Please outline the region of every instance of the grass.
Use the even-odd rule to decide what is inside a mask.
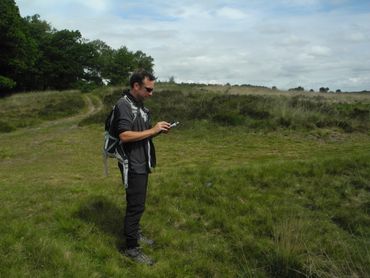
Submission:
[[[370,218],[369,213],[370,187],[370,162],[369,133],[365,131],[346,132],[335,127],[305,129],[252,129],[245,125],[227,126],[200,119],[182,126],[165,135],[155,138],[158,156],[158,168],[151,176],[146,210],[142,222],[144,232],[157,240],[154,248],[143,247],[145,251],[158,261],[154,267],[136,265],[119,252],[123,245],[122,226],[125,205],[123,187],[114,161],[110,160],[110,175],[105,179],[101,160],[102,126],[95,124],[76,126],[76,122],[67,121],[37,129],[20,129],[0,135],[0,200],[2,207],[0,214],[0,277],[49,277],[53,276],[90,277],[365,277],[369,275],[370,247]]]
[[[5,98],[0,100],[0,132],[10,132],[20,128],[35,126],[43,122],[77,114],[84,108],[85,103],[81,94],[75,91],[63,92],[63,93],[55,91],[50,91],[46,92],[35,92],[19,94]]]
[[[308,130],[316,130],[335,129],[349,133],[354,131],[365,132],[370,132],[370,100],[367,94],[361,95],[356,93],[351,100],[347,94],[338,95],[336,99],[325,94],[314,94],[314,93],[282,95],[278,93],[274,95],[261,93],[262,88],[257,88],[255,93],[250,92],[251,88],[244,88],[248,93],[237,95],[228,93],[229,87],[219,86],[219,90],[209,91],[215,86],[205,86],[185,85],[181,86],[174,84],[160,84],[159,88],[155,93],[156,98],[148,100],[147,104],[150,107],[155,120],[167,119],[169,121],[180,121],[184,127],[192,127],[194,121],[205,121],[213,124],[227,126],[236,126],[253,130],[277,131],[284,129],[307,131]],[[95,114],[81,122],[80,125],[95,123],[102,123],[110,110],[122,93],[122,89],[114,89],[103,97],[105,108],[100,113]]]

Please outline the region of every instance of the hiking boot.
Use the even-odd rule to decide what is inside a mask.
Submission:
[[[143,253],[139,247],[135,247],[135,248],[126,249],[124,252],[125,255],[130,258],[139,263],[149,265],[153,265],[154,263],[154,261],[148,256]]]
[[[140,232],[139,231],[138,237],[138,241],[139,241],[143,243],[151,246],[154,245],[154,240],[151,239],[146,237]]]

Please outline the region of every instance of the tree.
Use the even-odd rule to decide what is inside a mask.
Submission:
[[[108,79],[110,80],[110,84],[114,85],[123,84],[127,84],[130,74],[133,70],[133,56],[132,54],[126,47],[122,47],[117,50],[113,52],[113,58],[111,63],[109,66]]]
[[[109,84],[113,85],[126,84],[128,83],[128,79],[131,73],[136,69],[144,69],[153,73],[153,58],[140,51],[133,52],[129,51],[126,47],[122,47],[117,50],[113,49],[104,42],[100,40],[95,40],[88,43],[91,55],[90,63],[87,63],[87,67],[85,69],[85,79],[100,85],[105,80],[109,80]]]
[[[11,79],[0,75],[0,92],[3,92],[13,88],[16,86],[16,82],[15,81]]]
[[[288,91],[304,91],[304,88],[300,86],[297,86],[299,87],[289,89]]]
[[[326,87],[320,87],[319,92],[324,93],[325,93],[329,91],[329,88],[328,87],[324,88]]]
[[[104,42],[100,40],[95,40],[88,43],[90,50],[92,54],[91,63],[87,65],[87,69],[84,71],[87,71],[87,75],[91,75],[86,79],[93,82],[98,85],[103,83],[103,80],[109,79],[110,74],[110,66],[113,62],[113,58],[114,50]]]
[[[67,89],[82,85],[102,85],[104,80],[109,80],[109,84],[122,84],[127,83],[129,75],[136,69],[142,68],[153,73],[153,58],[140,51],[132,52],[123,46],[116,51],[100,40],[90,42],[82,37],[79,31],[62,30],[58,31],[45,21],[41,20],[39,15],[28,16],[24,18],[20,16],[18,8],[13,0],[1,0],[0,5],[0,92],[15,90],[26,90]]]
[[[78,31],[61,30],[53,33],[50,38],[43,47],[44,51],[45,59],[42,66],[44,73],[45,81],[44,88],[63,89],[72,88],[77,82],[79,80],[83,79],[84,75],[84,65],[87,63],[88,57],[86,50],[86,46],[83,42],[80,32]]]
[[[0,87],[4,90],[8,90],[16,86],[18,78],[22,76],[25,70],[33,65],[35,61],[35,52],[36,48],[34,42],[26,35],[19,12],[18,8],[13,0],[2,0],[0,3],[0,70],[1,82]]]
[[[134,64],[133,66],[137,69],[145,69],[145,70],[150,72],[153,73],[154,60],[151,56],[147,56],[146,54],[141,51],[137,51],[133,54],[134,58]]]
[[[41,20],[39,15],[37,14],[32,16],[28,16],[23,19],[24,25],[28,35],[29,35],[34,42],[36,47],[35,56],[35,62],[33,66],[28,68],[25,73],[23,77],[18,80],[22,85],[22,87],[29,89],[40,90],[44,89],[46,86],[45,68],[44,68],[47,57],[45,52],[47,51],[45,47],[51,39],[52,35],[56,30],[52,28],[50,24],[45,21]]]
[[[140,51],[133,53],[126,48],[128,47],[122,47],[117,50],[113,51],[112,60],[108,66],[107,77],[110,81],[110,85],[126,84],[128,83],[128,79],[130,75],[134,70],[141,68],[153,73],[153,58],[147,55]]]
[[[169,81],[167,82],[171,83],[175,83],[175,77],[174,76],[170,76],[169,79]]]

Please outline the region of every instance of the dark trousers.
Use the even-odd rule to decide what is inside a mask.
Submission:
[[[148,178],[148,174],[139,174],[128,172],[128,187],[126,190],[126,212],[124,222],[124,234],[126,238],[127,248],[133,248],[139,246],[138,242],[139,228],[139,223],[142,215],[145,209],[145,205],[147,189]],[[123,173],[122,164],[118,164],[122,175]]]

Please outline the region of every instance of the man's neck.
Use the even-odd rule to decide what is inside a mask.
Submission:
[[[139,100],[138,96],[135,91],[130,90],[129,93],[132,97],[137,103],[141,103],[142,101]]]

